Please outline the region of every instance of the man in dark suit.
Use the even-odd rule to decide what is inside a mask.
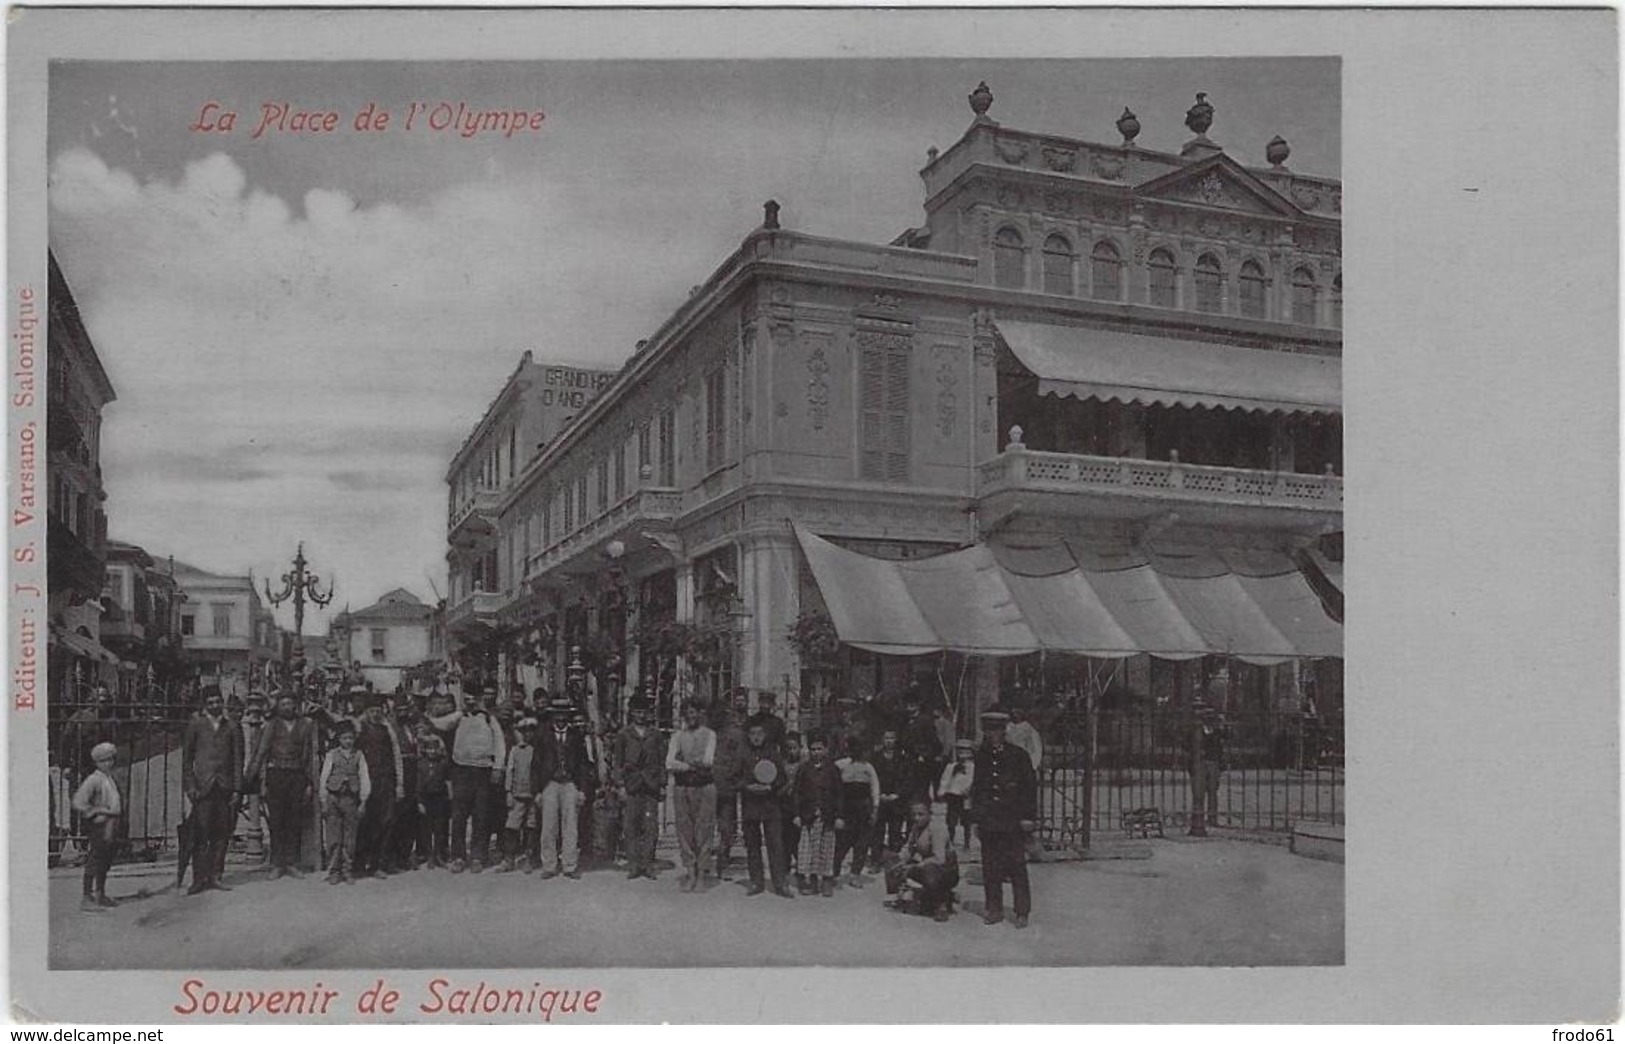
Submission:
[[[541,858],[543,879],[555,877],[562,871],[570,879],[579,879],[579,806],[590,786],[595,769],[588,755],[582,733],[570,724],[575,706],[567,699],[554,699],[548,709],[550,725],[541,732],[532,764],[533,788],[541,804]]]
[[[980,716],[985,740],[974,756],[974,776],[969,796],[971,811],[981,840],[985,907],[984,922],[990,925],[1003,921],[1003,884],[1007,879],[1012,885],[1015,928],[1026,928],[1031,907],[1031,894],[1026,859],[1026,840],[1036,827],[1037,793],[1036,775],[1026,752],[1005,740],[1009,716],[999,711],[989,711]]]
[[[204,692],[203,711],[189,722],[183,737],[183,789],[190,803],[194,844],[194,882],[187,894],[194,895],[207,889],[230,890],[220,879],[220,870],[233,825],[232,812],[242,785],[243,755],[241,730],[224,715],[222,697],[217,687],[210,686]]]
[[[658,832],[658,816],[666,781],[665,759],[667,740],[653,724],[654,701],[649,696],[635,696],[629,702],[630,724],[617,735],[613,760],[614,780],[624,800],[625,845],[629,879],[641,877],[655,878],[654,856]]]

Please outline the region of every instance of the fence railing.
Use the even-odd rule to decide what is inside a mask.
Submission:
[[[1207,825],[1248,830],[1289,831],[1300,822],[1343,824],[1345,812],[1342,722],[1308,716],[1264,713],[1226,716],[1213,728],[1216,738],[1199,741],[1200,727],[1192,715],[1171,710],[1166,712],[1101,712],[1088,722],[1082,714],[1052,723],[1039,776],[1040,826],[1046,840],[1077,847],[1095,836],[1121,834],[1138,813],[1153,810],[1165,828],[1185,829],[1194,810],[1202,809]],[[1203,747],[1206,786],[1201,788],[1200,805],[1193,777],[1198,746]]]

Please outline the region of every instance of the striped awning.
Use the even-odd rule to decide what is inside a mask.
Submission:
[[[1150,556],[1123,549],[1090,549],[1068,542],[1040,547],[976,546],[926,559],[887,561],[849,551],[797,526],[797,535],[841,641],[880,653],[912,655],[948,650],[974,655],[1007,656],[1047,651],[1116,659],[1144,652],[1164,659],[1188,659],[1210,654],[1230,655],[1257,664],[1273,664],[1297,657],[1342,657],[1342,626],[1330,617],[1290,556],[1281,554]]]
[[[1158,405],[1292,412],[1341,413],[1341,370],[1339,358],[1259,349],[1115,331],[1003,320],[995,324],[1004,344],[1039,381],[1039,394]]]

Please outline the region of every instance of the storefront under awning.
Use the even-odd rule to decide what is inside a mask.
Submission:
[[[1153,405],[1318,413],[1341,413],[1340,358],[1264,350],[1132,333],[1039,323],[999,320],[996,325],[1000,337],[1022,365],[1038,378],[1040,394]]]
[[[1148,555],[1127,548],[1096,550],[1071,541],[1034,547],[980,545],[922,560],[885,561],[849,551],[797,526],[796,532],[841,641],[880,654],[915,655],[941,651],[990,656],[1022,655],[1042,651],[1115,659],[1143,653],[1167,659],[1187,659],[1218,653],[1265,666],[1298,657],[1342,657],[1342,626],[1331,618],[1290,555],[1270,552]]]

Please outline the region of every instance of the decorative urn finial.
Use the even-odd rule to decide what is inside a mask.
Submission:
[[[988,119],[987,114],[995,97],[984,80],[977,87],[967,98],[978,122]]]
[[[763,229],[776,230],[781,227],[779,218],[780,206],[774,199],[765,202],[763,206],[764,214]]]
[[[1188,128],[1199,136],[1204,136],[1212,124],[1213,116],[1215,111],[1213,106],[1207,102],[1205,92],[1197,92],[1196,97],[1196,102],[1187,112],[1185,122]]]
[[[1115,125],[1124,138],[1124,145],[1131,145],[1142,128],[1137,116],[1126,106],[1122,114],[1117,120]]]
[[[1281,167],[1289,157],[1291,150],[1286,140],[1277,135],[1266,145],[1266,158],[1274,167]]]

